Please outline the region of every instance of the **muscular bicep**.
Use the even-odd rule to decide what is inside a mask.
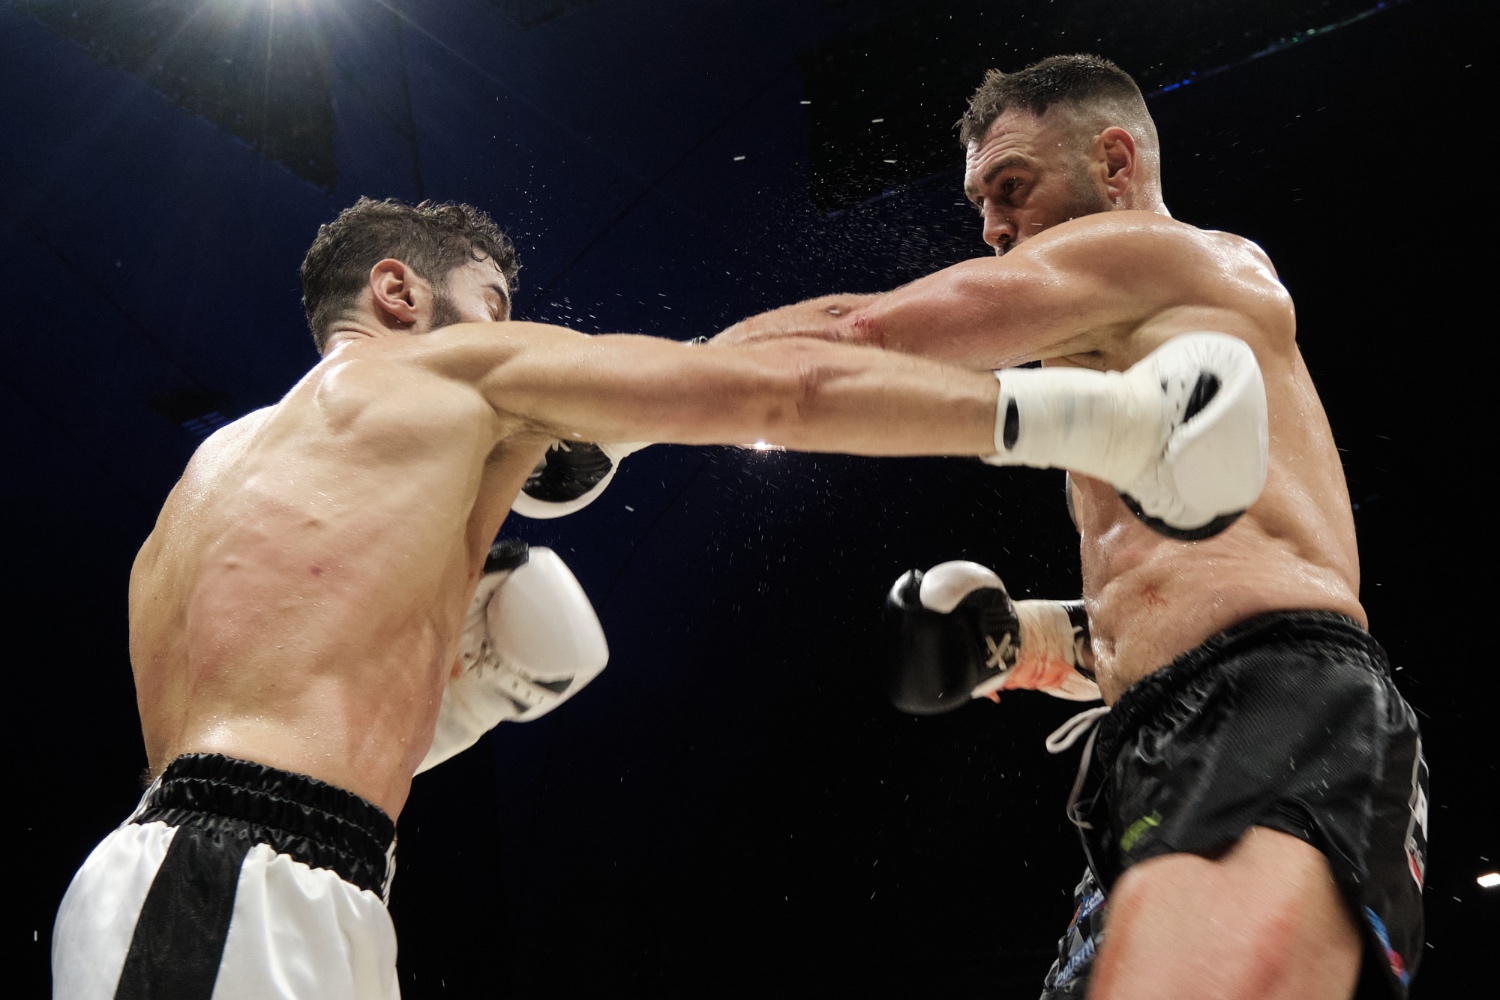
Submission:
[[[1099,282],[1090,275],[1059,271],[1033,261],[975,260],[956,265],[879,297],[847,318],[855,339],[882,347],[976,367],[997,368],[1077,352],[1080,340],[1119,314],[1099,292]]]
[[[1121,212],[1075,219],[1028,241],[1005,256],[968,260],[882,295],[845,318],[853,337],[885,347],[977,367],[995,368],[1100,350],[1162,310],[1212,294],[1204,279],[1215,270],[1214,262],[1201,249],[1198,231],[1161,216]]]

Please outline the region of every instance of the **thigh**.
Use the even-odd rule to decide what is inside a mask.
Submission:
[[[1324,855],[1302,840],[1262,827],[1252,827],[1226,852],[1214,858],[1168,853],[1133,866],[1120,877],[1110,894],[1107,924],[1089,995],[1092,1000],[1323,1000],[1352,997],[1359,971],[1362,943]]]
[[[389,913],[378,895],[350,884],[328,869],[312,868],[261,843],[250,850],[241,869],[235,903],[213,1000],[396,1000],[399,994],[396,975],[396,939]]]
[[[177,830],[159,822],[147,824],[128,824],[117,829],[95,848],[73,879],[60,906],[54,926],[51,954],[54,995],[79,1000],[110,1000],[114,995],[145,901]]]

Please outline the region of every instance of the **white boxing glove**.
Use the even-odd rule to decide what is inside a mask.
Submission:
[[[1131,511],[1159,533],[1183,540],[1207,538],[1227,528],[1259,495],[1268,470],[1268,415],[1262,375],[1252,349],[1240,339],[1220,333],[1205,332],[1176,335],[1124,372],[1101,372],[1075,368],[1007,369],[996,373],[1000,381],[995,440],[998,453],[985,459],[992,464],[1063,468],[1104,480],[1116,488]]]
[[[533,519],[550,519],[570,514],[592,503],[609,484],[623,458],[648,446],[650,442],[601,444],[556,440],[533,471],[512,505],[511,511]]]
[[[502,721],[528,721],[551,711],[596,677],[608,662],[608,649],[602,628],[583,589],[562,560],[551,549],[502,540],[493,547],[467,613],[459,645],[457,672],[445,688],[431,747],[416,773],[420,773],[463,751]]]

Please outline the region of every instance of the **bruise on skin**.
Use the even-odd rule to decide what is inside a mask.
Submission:
[[[1159,589],[1156,585],[1152,584],[1144,587],[1142,591],[1142,597],[1146,605],[1150,607],[1167,607],[1167,602],[1161,595]]]
[[[311,574],[316,577],[320,577],[323,571],[323,567],[314,564],[310,569]]]
[[[877,320],[867,311],[862,310],[854,313],[849,322],[858,342],[884,348],[885,344],[883,332]]]

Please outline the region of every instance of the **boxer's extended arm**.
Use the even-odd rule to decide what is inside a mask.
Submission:
[[[1235,268],[1262,266],[1274,286],[1274,274],[1258,250],[1227,264],[1214,241],[1226,239],[1148,212],[1109,212],[1072,220],[1030,239],[1004,256],[968,260],[881,295],[825,296],[746,319],[715,338],[715,345],[743,344],[794,336],[877,346],[978,367],[1000,368],[1042,359],[1081,354],[1107,346],[1112,338],[1134,331],[1143,321],[1183,305],[1227,314],[1195,318],[1192,328],[1217,329],[1245,337],[1246,309],[1255,310],[1258,291],[1250,281],[1231,280]]]
[[[590,336],[536,323],[454,325],[398,347],[423,366],[476,387],[499,413],[517,417],[548,436],[581,441],[648,441],[689,444],[744,443],[762,439],[793,449],[875,455],[992,454],[998,390],[991,376],[863,347],[794,340],[708,350],[657,338],[624,335]]]

